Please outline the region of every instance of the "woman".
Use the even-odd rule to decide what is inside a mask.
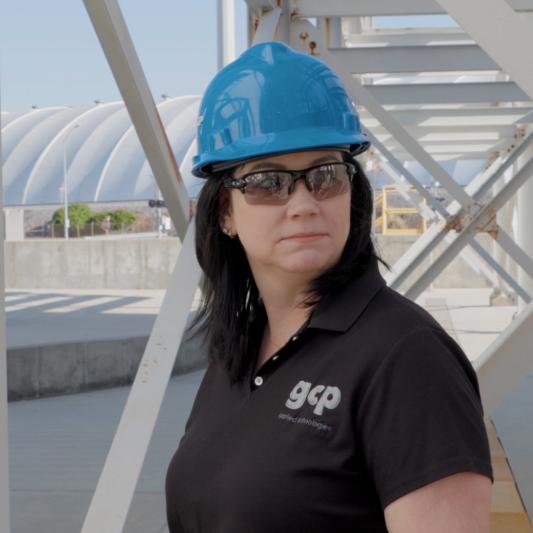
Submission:
[[[386,286],[377,266],[378,259],[371,238],[372,193],[368,180],[354,157],[368,148],[368,139],[361,132],[355,108],[337,76],[322,62],[274,41],[253,46],[215,76],[201,102],[193,174],[207,178],[197,204],[197,257],[204,272],[203,305],[197,324],[205,334],[209,363],[166,480],[167,512],[170,533],[321,533],[390,532],[395,533],[488,532],[492,470],[476,374],[460,347],[426,311]]]

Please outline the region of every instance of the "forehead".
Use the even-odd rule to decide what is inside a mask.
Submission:
[[[299,152],[293,152],[285,154],[263,158],[248,162],[236,167],[234,174],[241,175],[258,169],[269,168],[277,168],[281,169],[286,168],[296,170],[324,162],[337,160],[342,161],[342,153],[339,149],[331,150],[322,149]]]

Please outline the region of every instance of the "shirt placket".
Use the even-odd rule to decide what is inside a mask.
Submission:
[[[252,392],[263,386],[266,381],[279,366],[283,359],[287,359],[290,353],[294,351],[298,342],[306,330],[308,325],[308,320],[278,351],[262,364],[259,369],[252,371],[250,382],[250,391]]]

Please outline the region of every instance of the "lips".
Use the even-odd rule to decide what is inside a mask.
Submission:
[[[325,234],[323,233],[311,232],[302,232],[300,233],[296,233],[283,238],[281,240],[302,239],[308,239],[317,238],[325,236]]]

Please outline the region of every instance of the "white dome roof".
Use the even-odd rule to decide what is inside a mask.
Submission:
[[[29,205],[60,204],[63,200],[63,155],[65,150],[68,170],[68,197],[70,202],[112,202],[146,200],[156,198],[158,189],[136,133],[123,102],[110,102],[82,108],[60,107],[34,109],[24,113],[2,113],[2,140],[4,195],[4,205]],[[200,101],[200,96],[182,96],[165,100],[157,106],[182,176],[190,195],[196,197],[204,181],[190,174],[191,159],[196,150],[195,135],[196,117]]]

